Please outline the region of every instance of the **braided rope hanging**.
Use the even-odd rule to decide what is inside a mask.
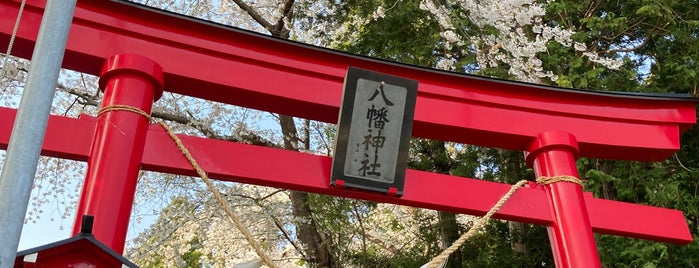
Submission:
[[[237,215],[233,211],[230,205],[217,189],[206,173],[193,157],[189,151],[184,145],[181,140],[177,137],[169,126],[162,122],[156,122],[163,127],[168,135],[173,141],[177,147],[206,185],[213,194],[215,198],[223,208],[225,212],[250,245],[251,245],[256,253],[261,259],[264,264],[271,268],[277,268],[276,264],[272,261],[270,257],[265,254],[260,245],[252,236],[242,223]],[[144,111],[135,107],[124,105],[112,105],[101,108],[96,115],[99,116],[108,112],[119,111],[124,111],[138,114],[146,118],[150,121],[154,121],[150,115]]]
[[[498,201],[483,217],[479,218],[469,230],[455,241],[448,247],[422,267],[431,268],[438,268],[445,267],[447,261],[450,255],[454,252],[466,241],[471,237],[489,221],[492,216],[503,206],[506,201],[510,199],[514,192],[528,182],[527,180],[521,180],[512,186],[508,192],[504,195]],[[583,187],[583,184],[581,180],[573,176],[565,175],[560,176],[554,176],[550,177],[546,176],[541,176],[536,179],[537,184],[546,185],[561,182],[566,182],[575,183]]]
[[[6,66],[8,58],[10,57],[13,47],[17,34],[24,9],[26,4],[26,0],[23,0],[21,3],[15,23],[13,29],[5,56],[2,63],[3,69],[2,73],[3,77],[4,77],[7,71],[7,66]]]

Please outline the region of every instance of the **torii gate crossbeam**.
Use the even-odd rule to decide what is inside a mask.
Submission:
[[[131,70],[128,77],[102,77],[105,84],[114,79],[125,79],[132,88],[148,91],[156,90],[142,97],[123,95],[148,110],[162,78],[166,90],[195,97],[333,123],[337,120],[342,80],[349,65],[415,79],[420,83],[413,132],[415,136],[530,152],[528,161],[540,175],[578,175],[572,162],[578,151],[583,156],[635,160],[663,160],[679,149],[679,135],[695,123],[695,100],[674,95],[643,96],[619,93],[592,93],[460,75],[375,60],[272,38],[138,6],[110,1],[80,0],[77,7],[64,62],[66,68],[98,75],[105,60],[133,59],[152,67],[152,61],[163,68],[164,78],[142,70],[137,78]],[[330,159],[325,157],[201,138],[181,136],[205,170],[215,178],[334,195],[481,215],[508,189],[509,185],[408,170],[403,197],[398,197],[329,187]],[[577,226],[598,232],[678,243],[690,243],[692,238],[680,211],[592,198],[571,186],[539,187],[533,185],[518,192],[495,217],[546,225],[556,230]],[[93,134],[110,128],[90,118],[74,119],[52,116],[43,149],[46,155],[83,160],[99,154],[110,155],[95,148],[108,143],[103,140],[90,147]],[[152,126],[136,133],[145,137],[140,165],[143,169],[189,175],[195,174],[161,129]],[[26,58],[30,56],[44,4],[42,0],[29,0],[16,43],[15,55]],[[11,20],[17,13],[20,0],[1,0],[0,5],[0,45],[9,41]],[[125,228],[122,215],[115,224],[99,222],[104,215],[96,215],[95,228],[102,227],[100,237],[119,252],[124,239],[109,232]],[[14,116],[14,110],[0,108],[0,148],[6,146]],[[575,194],[576,209],[559,211],[555,207],[562,193]],[[554,247],[557,264],[568,268],[582,258],[559,260],[573,253]],[[552,243],[565,248],[567,233],[552,234]],[[580,216],[582,222],[567,226],[565,215]],[[147,55],[148,59],[111,56],[124,53]],[[89,187],[86,193],[98,200],[102,193]],[[119,115],[127,121],[143,123],[142,118]],[[129,197],[113,202],[131,208]],[[110,190],[133,195],[129,187]],[[107,85],[108,90],[121,90],[117,83]],[[226,159],[233,153],[246,157]],[[591,234],[586,240],[595,249]],[[124,68],[117,64],[108,68]]]
[[[414,170],[408,170],[405,195],[399,198],[369,192],[330,188],[328,184],[331,161],[329,157],[183,135],[178,135],[188,147],[196,159],[202,159],[201,164],[210,176],[219,180],[232,181],[375,201],[475,215],[484,215],[497,199],[510,188],[505,184]],[[682,244],[692,242],[690,231],[676,227],[685,223],[681,211],[595,198],[588,194],[585,199],[594,231],[599,233],[626,236]],[[96,122],[94,117],[84,115],[79,119],[51,116],[44,145],[44,155],[86,162]],[[145,170],[192,176],[196,174],[161,127],[154,125],[149,129],[142,162]],[[519,189],[494,218],[548,225],[552,220],[546,198],[541,187]],[[0,107],[0,150],[7,146],[16,110]],[[246,156],[231,161],[231,152]],[[430,191],[418,190],[426,188],[434,189]],[[265,168],[269,166],[280,167],[275,169]]]
[[[115,54],[145,54],[164,68],[167,91],[214,101],[296,116],[335,124],[338,116],[343,79],[348,65],[414,79],[420,81],[413,136],[524,151],[540,132],[550,130],[550,124],[575,134],[579,143],[581,156],[634,160],[665,160],[679,147],[678,140],[666,138],[677,135],[695,123],[694,101],[668,95],[665,102],[657,101],[663,97],[646,98],[632,94],[578,91],[462,75],[391,63],[282,40],[160,11],[112,1],[84,0],[78,2],[64,62],[66,68],[98,76],[104,60]],[[38,32],[38,24],[27,23],[40,21],[44,0],[28,0],[13,54],[26,58],[30,57],[33,41]],[[0,3],[1,45],[8,42],[20,0],[5,0]],[[599,131],[598,122],[607,122],[603,133]]]

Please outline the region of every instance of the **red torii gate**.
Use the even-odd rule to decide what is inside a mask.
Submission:
[[[413,132],[414,136],[529,152],[526,160],[539,176],[578,175],[575,165],[576,156],[649,161],[664,160],[679,148],[679,135],[695,123],[695,100],[674,95],[649,96],[619,93],[578,91],[462,75],[386,62],[272,38],[132,4],[95,0],[80,0],[76,9],[63,67],[101,76],[100,83],[106,94],[102,105],[130,105],[148,112],[164,88],[169,91],[210,100],[333,123],[337,120],[344,76],[348,65],[414,79],[420,82]],[[126,112],[111,112],[96,118],[85,116],[78,119],[51,116],[43,148],[45,155],[89,162],[77,219],[86,214],[95,215],[94,232],[96,238],[117,252],[122,252],[139,169],[188,175],[196,174],[163,130],[139,115]],[[329,187],[331,158],[277,149],[178,135],[210,176],[219,179],[483,216],[510,185],[412,170],[407,171],[403,197]],[[581,187],[570,183],[558,183],[548,186],[532,186],[518,191],[497,214],[495,218],[547,225],[557,267],[600,267],[592,232],[619,235],[682,244],[691,243],[692,237],[680,211],[599,199],[583,194]],[[29,58],[37,35],[45,0],[28,0],[15,44],[14,55]],[[0,46],[8,43],[21,0],[0,0]],[[0,108],[0,148],[6,148],[14,119],[14,109]],[[79,219],[73,233],[79,232]],[[232,160],[231,155],[243,156]]]

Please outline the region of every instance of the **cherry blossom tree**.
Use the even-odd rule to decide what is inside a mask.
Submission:
[[[691,58],[672,58],[662,50],[678,51],[668,40],[685,40],[691,56],[696,54],[696,32],[682,28],[698,18],[650,4],[636,7],[637,1],[618,9],[608,1],[581,4],[570,1],[482,0],[455,1],[415,0],[358,0],[336,1],[280,0],[247,1],[243,0],[180,0],[176,1],[142,0],[139,3],[274,36],[415,65],[535,83],[584,88],[593,86],[605,89],[624,84],[632,88],[644,84],[659,88],[670,84],[660,75],[667,71],[656,66],[644,81],[636,76],[643,55],[651,55],[689,78],[696,67]],[[419,266],[437,253],[457,234],[470,227],[471,217],[415,208],[365,202],[265,187],[219,182],[217,186],[248,229],[278,266],[342,267],[351,266]],[[132,231],[127,255],[144,267],[228,267],[246,262],[256,266],[259,258],[229,221],[206,187],[195,178],[142,171],[139,182]],[[167,93],[154,106],[153,117],[166,121],[178,133],[326,155],[331,155],[335,126]],[[415,140],[411,152],[411,166],[419,169],[507,182],[519,179],[528,172],[519,153],[435,141]],[[551,256],[538,246],[545,232],[527,225],[494,222],[459,254],[475,259],[463,264],[500,266],[513,264],[519,253],[529,256],[532,265],[552,266]],[[86,164],[42,157],[27,219],[31,223],[41,217],[55,218],[61,227],[73,221],[67,218],[74,209]],[[51,113],[75,117],[82,113],[94,116],[101,99],[95,77],[63,70]],[[0,106],[16,107],[30,66],[28,61],[3,56],[0,86]],[[611,197],[614,179],[606,176],[617,163],[585,162],[592,176],[605,183],[590,184]],[[622,13],[638,15],[647,20],[628,22],[620,18]],[[145,228],[141,226],[151,214],[157,215],[155,222]],[[649,44],[664,47],[650,52],[641,51]],[[513,241],[504,252],[497,246],[503,241]],[[472,252],[484,252],[496,257],[473,257]],[[627,170],[643,170],[651,167],[633,166]],[[658,246],[648,246],[641,249],[653,252]],[[511,259],[495,258],[505,252]],[[637,58],[627,56],[632,52],[639,52]],[[664,30],[675,34],[662,36]],[[691,175],[697,169],[686,168]]]

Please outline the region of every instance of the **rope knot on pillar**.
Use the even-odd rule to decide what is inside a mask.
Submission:
[[[578,178],[574,176],[565,175],[561,175],[559,176],[541,176],[536,179],[536,182],[541,185],[548,185],[553,183],[562,182],[568,182],[577,184],[583,187],[583,181]]]

